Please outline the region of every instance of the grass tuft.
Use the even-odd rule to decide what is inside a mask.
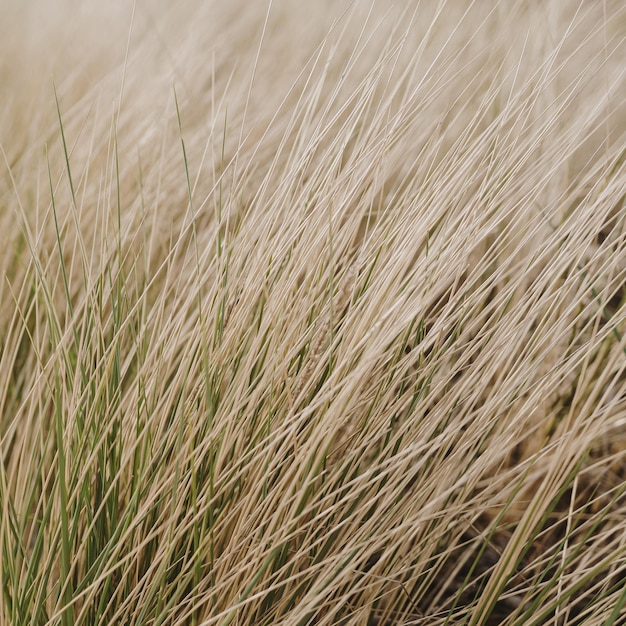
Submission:
[[[187,2],[84,3],[5,0],[0,10],[0,154],[0,581],[0,624],[82,626],[389,625],[618,625],[626,614],[626,75],[626,11],[619,0],[486,3],[457,0],[428,3],[362,1]]]

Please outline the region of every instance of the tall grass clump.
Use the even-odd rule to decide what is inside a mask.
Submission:
[[[346,0],[247,2],[59,2],[4,0],[0,7],[0,624],[39,626],[326,625],[614,625],[626,623],[626,10],[621,0],[402,1]]]

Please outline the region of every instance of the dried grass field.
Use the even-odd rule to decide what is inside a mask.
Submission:
[[[172,626],[617,625],[626,623],[626,5],[619,0],[253,0],[168,2],[164,0],[1,0],[0,16],[0,626]]]

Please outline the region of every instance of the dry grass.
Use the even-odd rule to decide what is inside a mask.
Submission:
[[[620,0],[546,0],[407,2],[332,1],[83,3],[4,0],[0,9],[0,424],[1,574],[0,625],[211,625],[618,624],[626,617],[626,52],[626,10]]]

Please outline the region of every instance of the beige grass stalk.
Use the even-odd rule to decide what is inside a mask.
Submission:
[[[443,0],[438,3],[335,1],[82,3],[5,0],[0,7],[0,407],[0,624],[172,626],[201,625],[606,625],[623,623],[626,612],[626,482],[626,97],[626,13],[619,0],[560,2]]]

